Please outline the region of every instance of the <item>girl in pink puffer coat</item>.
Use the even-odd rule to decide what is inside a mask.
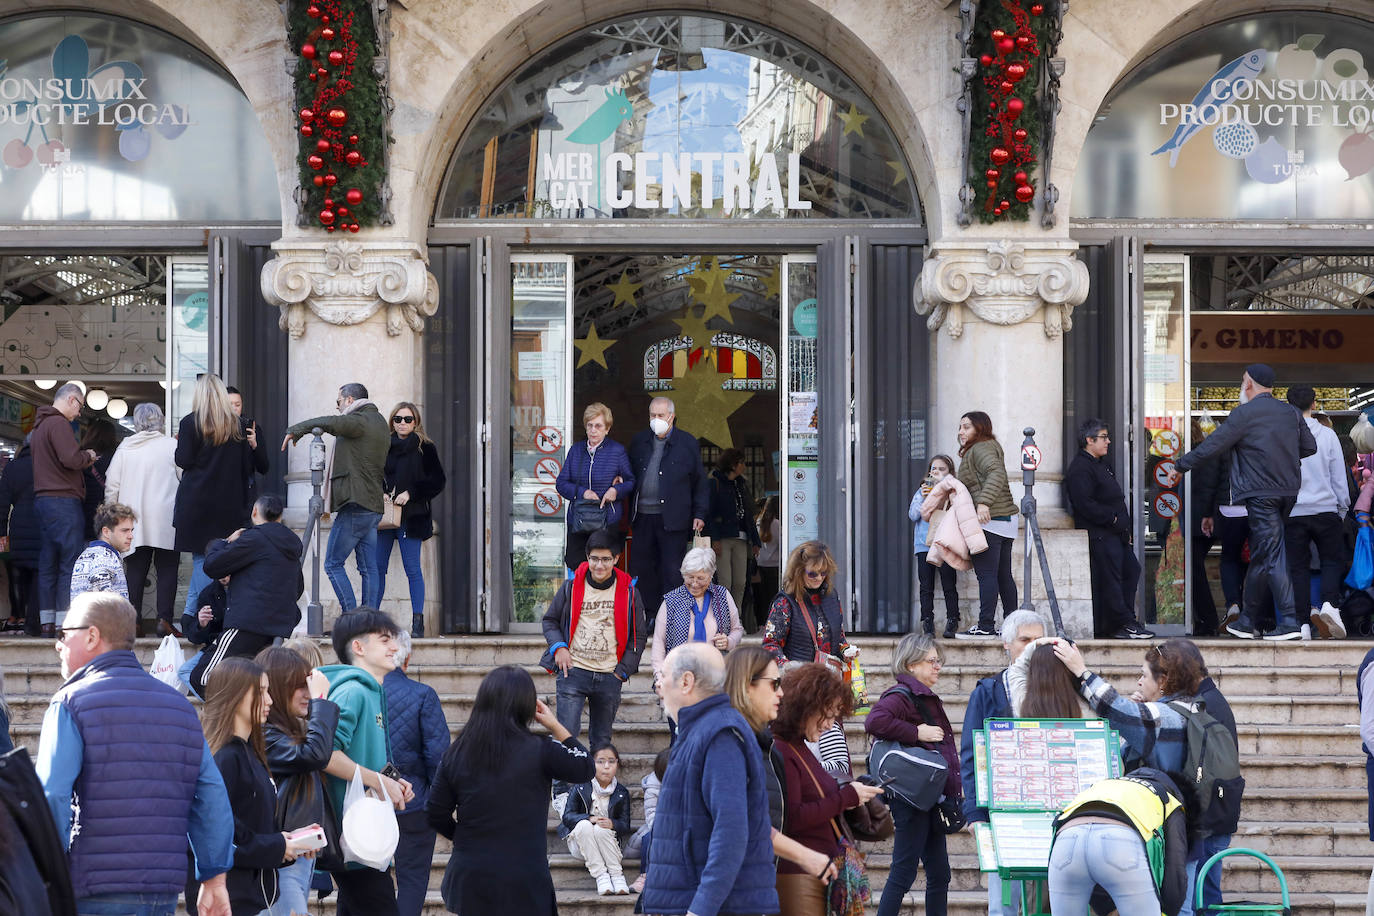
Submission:
[[[922,504],[921,513],[923,518],[931,522],[935,532],[926,561],[937,566],[946,563],[958,570],[966,570],[972,567],[971,557],[988,549],[987,541],[977,517],[976,510],[968,489],[953,475],[940,478]],[[940,509],[947,509],[938,524],[933,517]]]

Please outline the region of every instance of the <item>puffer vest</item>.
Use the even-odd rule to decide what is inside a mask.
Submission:
[[[111,651],[98,656],[72,676],[53,698],[67,707],[83,740],[83,762],[74,786],[75,817],[68,859],[76,898],[121,893],[174,894],[185,888],[188,820],[205,746],[204,735],[193,707],[177,691],[147,674],[131,651]]]

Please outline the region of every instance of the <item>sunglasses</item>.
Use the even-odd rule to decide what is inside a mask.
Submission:
[[[807,579],[823,579],[826,575],[824,571],[805,570],[804,574]]]
[[[393,418],[393,423],[401,423],[410,424],[415,422],[415,417],[410,415],[398,415]]]
[[[752,683],[763,681],[770,683],[775,693],[781,691],[781,677],[767,678],[760,676],[752,679]]]

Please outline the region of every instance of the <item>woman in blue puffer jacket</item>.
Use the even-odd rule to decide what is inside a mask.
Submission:
[[[607,436],[613,422],[611,410],[599,401],[589,405],[583,412],[583,424],[588,438],[572,445],[556,480],[556,491],[568,501],[567,534],[564,562],[569,569],[575,569],[586,560],[586,538],[597,528],[614,528],[619,524],[622,514],[621,506],[633,491],[635,480],[625,447]]]

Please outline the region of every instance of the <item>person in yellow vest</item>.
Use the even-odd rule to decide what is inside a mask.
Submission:
[[[1071,801],[1056,819],[1048,876],[1051,911],[1056,914],[1086,914],[1094,885],[1100,885],[1111,897],[1120,916],[1177,916],[1187,890],[1187,863],[1188,843],[1186,814],[1178,787],[1166,773],[1151,768],[1140,768],[1125,777],[1100,780]]]

